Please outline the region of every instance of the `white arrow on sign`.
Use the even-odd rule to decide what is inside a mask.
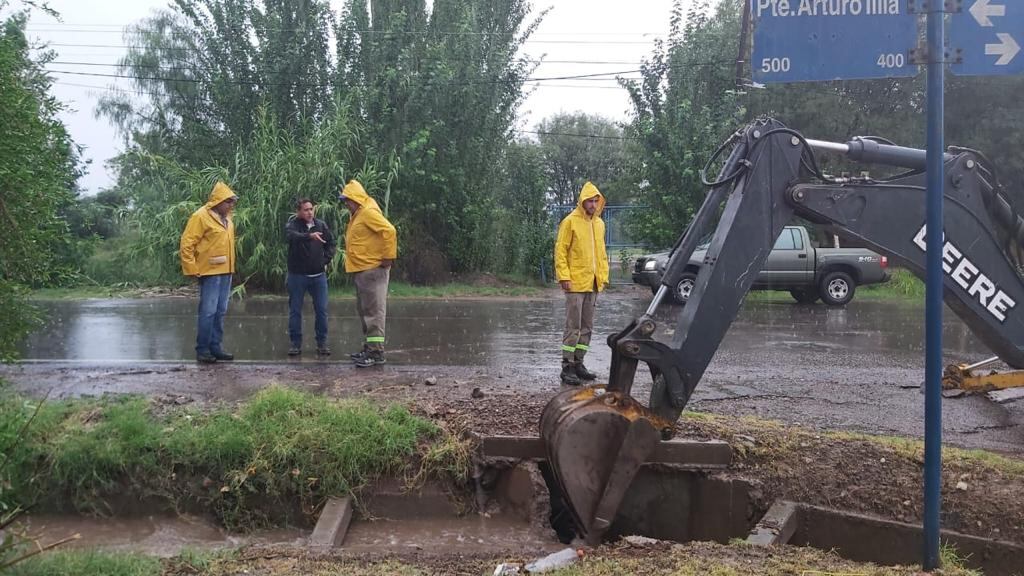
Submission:
[[[1020,51],[1020,46],[1010,34],[1006,33],[996,33],[1001,43],[997,44],[985,44],[985,55],[997,55],[1001,57],[994,63],[1001,66],[1009,64]]]
[[[976,0],[969,10],[969,11],[981,27],[992,27],[993,23],[990,18],[993,17],[1000,17],[1005,16],[1006,9],[1005,5],[990,5],[990,0]]]

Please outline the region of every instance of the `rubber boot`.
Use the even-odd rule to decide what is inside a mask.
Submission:
[[[565,385],[576,386],[581,385],[581,382],[576,372],[576,363],[567,360],[563,360],[562,365],[562,370],[560,375],[561,383]]]
[[[577,358],[575,364],[575,373],[581,380],[588,381],[592,381],[597,378],[597,374],[594,373],[586,368],[583,362],[582,358]]]

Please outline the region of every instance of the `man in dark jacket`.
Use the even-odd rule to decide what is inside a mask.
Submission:
[[[309,198],[302,198],[296,202],[296,214],[288,219],[285,229],[288,246],[288,264],[287,285],[289,297],[289,336],[291,344],[287,355],[294,356],[301,354],[302,338],[302,307],[306,291],[311,294],[315,315],[315,330],[318,355],[330,355],[330,350],[327,344],[327,312],[328,290],[326,267],[335,254],[336,242],[325,222],[314,217],[315,206]]]

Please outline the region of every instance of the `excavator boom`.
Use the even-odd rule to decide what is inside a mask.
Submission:
[[[562,391],[552,399],[542,414],[541,431],[552,468],[574,513],[581,536],[596,544],[610,524],[635,474],[660,439],[670,435],[783,228],[797,215],[843,238],[856,240],[923,278],[925,271],[925,151],[860,138],[844,144],[810,140],[772,119],[762,119],[738,131],[718,150],[730,152],[699,211],[673,249],[659,290],[646,313],[607,341],[612,349],[611,373],[606,388]],[[945,302],[1002,361],[1015,368],[1024,368],[1024,283],[1019,275],[1024,224],[1000,190],[990,167],[979,152],[952,148],[945,156],[945,238],[943,256]],[[682,308],[671,342],[656,341],[653,315],[670,289],[679,281],[698,242],[709,229],[714,231],[687,304]],[[822,174],[816,163],[816,150],[844,154],[849,160],[904,168],[908,171],[884,181],[865,177],[835,179]],[[654,381],[646,408],[629,396],[640,361],[648,365]]]

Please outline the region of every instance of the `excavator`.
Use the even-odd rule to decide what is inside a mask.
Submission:
[[[773,118],[761,118],[734,132],[709,159],[708,166],[720,164],[716,181],[704,183],[710,188],[700,209],[674,246],[660,286],[646,312],[607,340],[613,354],[607,385],[565,389],[554,396],[543,410],[539,426],[549,463],[573,517],[578,535],[590,544],[598,544],[610,526],[635,475],[661,440],[671,438],[676,424],[784,226],[797,216],[843,239],[855,240],[924,279],[925,275],[926,152],[874,137],[858,137],[844,143],[813,140]],[[944,154],[944,235],[942,252],[944,301],[997,357],[986,363],[947,368],[947,382],[961,383],[977,376],[971,371],[998,359],[1016,371],[1004,375],[1004,385],[1024,385],[1024,267],[1024,223],[998,183],[992,163],[976,150],[950,146]],[[680,313],[670,343],[656,340],[654,314],[680,279],[697,244],[711,229],[711,240],[690,296]],[[892,175],[873,179],[870,172],[834,177],[821,172],[817,158],[819,153],[839,154],[843,163],[875,165]],[[653,378],[649,400],[645,405],[630,395],[639,362],[647,363]]]

